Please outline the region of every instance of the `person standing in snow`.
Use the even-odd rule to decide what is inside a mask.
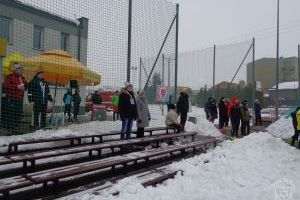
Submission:
[[[225,97],[221,97],[221,98],[218,105],[219,111],[219,129],[223,129],[226,121],[228,109],[226,105],[225,104]]]
[[[300,130],[300,107],[297,107],[295,111],[291,113],[292,120],[294,129],[294,135],[292,137],[291,145],[294,146],[295,144],[296,139],[298,141],[299,134]],[[298,148],[300,148],[300,142],[298,145]]]
[[[232,127],[231,133],[231,137],[238,137],[238,132],[240,124],[241,117],[240,108],[240,103],[238,99],[235,99],[234,105],[233,103],[229,111],[230,113],[230,119]]]
[[[179,116],[180,114],[180,123],[184,132],[185,125],[187,120],[187,116],[189,109],[189,95],[187,94],[187,90],[185,87],[181,92],[179,98],[177,102],[177,112]]]
[[[68,121],[71,121],[71,115],[72,99],[72,89],[70,88],[68,88],[67,92],[64,94],[63,101],[65,105],[64,115],[66,115],[67,113],[68,117]]]
[[[260,103],[258,99],[255,99],[254,106],[255,120],[255,124],[257,127],[258,123],[261,127],[262,123],[261,116],[261,112],[262,108]]]
[[[80,91],[78,87],[75,91],[75,93],[74,93],[72,98],[73,102],[73,116],[75,121],[78,121],[78,119],[77,119],[80,107],[81,101]]]
[[[212,103],[213,99],[212,97],[209,97],[207,101],[204,105],[204,110],[206,114],[206,118],[208,121],[211,117],[210,118],[211,114],[210,105]]]
[[[119,97],[119,101],[118,108],[120,116],[122,121],[121,138],[122,140],[131,138],[131,134],[133,122],[137,117],[137,112],[136,101],[133,90],[133,85],[129,83],[126,83],[126,85],[125,89],[122,90],[121,93]]]
[[[180,123],[177,118],[178,118],[178,116],[175,110],[176,108],[174,104],[168,104],[168,112],[166,116],[165,121],[166,126],[174,127],[177,133],[183,132],[182,131],[182,127]]]
[[[216,103],[217,103],[215,99],[213,99],[211,104],[210,105],[211,118],[208,120],[213,123],[214,123],[214,120],[218,118],[218,114],[217,107]]]
[[[148,105],[145,94],[143,91],[139,91],[138,94],[138,98],[136,99],[137,111],[137,138],[141,138],[144,137],[144,128],[149,126],[149,123],[151,119],[151,117]]]
[[[119,102],[119,91],[116,91],[112,98],[113,112],[113,121],[118,120],[119,120],[118,106]]]
[[[44,79],[44,73],[42,70],[38,70],[35,75],[33,79],[29,82],[28,89],[28,99],[30,103],[33,103],[34,117],[34,128],[36,129],[40,127],[41,128],[47,127],[46,126],[46,116],[48,101],[53,101],[50,92],[47,82]],[[41,123],[39,127],[39,124],[39,116],[41,116]]]
[[[249,135],[250,133],[250,121],[251,117],[250,113],[248,109],[248,101],[246,100],[245,99],[242,103],[242,107],[240,108],[241,116],[241,135],[244,136]]]
[[[7,75],[4,80],[3,87],[3,88],[5,92],[5,97],[4,102],[1,102],[6,106],[2,111],[4,116],[3,117],[4,121],[2,121],[4,127],[8,129],[8,133],[11,134],[19,134],[18,130],[16,129],[20,126],[23,109],[23,100],[25,91],[27,88],[27,82],[24,77],[23,74],[23,67],[19,62],[18,64],[17,62],[13,64],[13,69],[14,69],[13,73]]]

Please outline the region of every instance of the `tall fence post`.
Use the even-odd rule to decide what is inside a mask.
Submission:
[[[165,62],[164,63],[165,59],[165,55],[163,53],[162,55],[162,86],[165,86],[165,68],[164,64]],[[162,115],[164,115],[164,103],[162,103]]]
[[[300,46],[298,43],[298,88],[297,92],[298,90],[297,97],[297,104],[296,102],[297,106],[300,106]]]
[[[142,78],[142,59],[140,56],[139,65],[139,90],[141,90]]]
[[[216,60],[216,46],[214,43],[213,52],[213,95],[215,98],[215,74]]]
[[[252,82],[252,106],[254,105],[255,97],[256,88],[255,75],[255,38],[253,38],[252,48],[253,52],[251,53],[253,53],[252,62],[252,75],[253,73]]]
[[[2,89],[2,85],[3,79],[2,75],[3,69],[3,58],[0,54],[0,117],[1,119],[2,109],[2,95],[3,97],[2,91],[3,93]]]
[[[176,40],[175,51],[175,77],[174,94],[174,103],[176,102],[177,98],[177,89],[178,85],[176,84],[178,84],[177,80],[178,70],[178,46],[179,30],[179,4],[176,4],[176,37],[175,42]]]
[[[280,12],[279,7],[279,0],[277,2],[277,40],[276,57],[276,83],[275,100],[275,113],[276,119],[277,121],[279,117],[278,112],[279,108],[278,110],[279,104],[279,10]]]
[[[129,1],[128,16],[128,42],[127,59],[127,82],[130,82],[130,76],[131,60],[131,40],[132,24],[132,0],[127,0]]]

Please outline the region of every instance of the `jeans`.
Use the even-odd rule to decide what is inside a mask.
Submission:
[[[122,119],[122,123],[121,138],[122,140],[126,139],[130,139],[131,138],[131,134],[133,122],[133,118],[125,117],[126,118]]]
[[[47,105],[45,104],[34,104],[33,111],[34,109],[34,128],[38,128],[39,126],[39,117],[41,114],[41,122],[40,127],[42,128],[46,127],[46,119]]]
[[[232,137],[237,136],[238,136],[238,132],[240,124],[240,120],[238,119],[231,119],[231,123],[232,127],[231,134]]]
[[[180,123],[184,132],[185,129],[185,125],[187,120],[187,113],[180,113],[180,120],[181,118]]]

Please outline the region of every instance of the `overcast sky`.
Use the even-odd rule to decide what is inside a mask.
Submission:
[[[216,42],[216,45],[226,43],[231,43],[236,41],[247,40],[257,36],[257,58],[268,56],[276,56],[276,18],[277,0],[169,0],[180,4],[180,51],[184,51],[203,48],[211,46]],[[280,23],[281,30],[280,43],[280,55],[285,56],[293,56],[297,55],[297,45],[300,44],[300,11],[299,13],[300,4],[300,0],[281,0]]]

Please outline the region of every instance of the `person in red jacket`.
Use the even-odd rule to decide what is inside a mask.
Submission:
[[[18,63],[14,63],[13,66],[14,70],[12,74],[7,75],[4,81],[3,86],[3,87],[5,91],[5,96],[7,100],[6,117],[6,128],[8,129],[8,133],[11,134],[15,134],[19,133],[17,130],[20,124],[23,108],[23,103],[24,93],[27,88],[27,82],[23,76],[23,69],[22,65]]]

